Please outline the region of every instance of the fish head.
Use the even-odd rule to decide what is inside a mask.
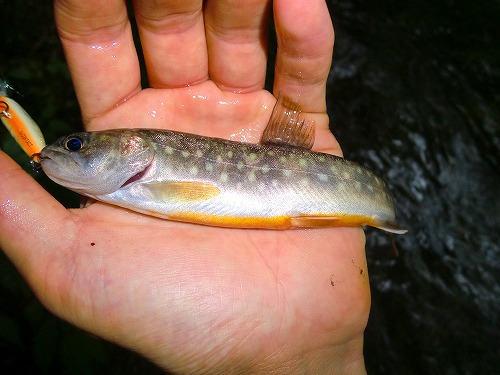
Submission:
[[[145,171],[152,162],[154,157],[154,151],[147,139],[138,132],[133,130],[109,130],[111,131],[88,132],[81,132],[62,137],[53,144],[46,146],[41,152],[39,157],[41,166],[46,175],[55,182],[72,190],[87,196],[97,196],[111,193],[119,189],[128,181]]]

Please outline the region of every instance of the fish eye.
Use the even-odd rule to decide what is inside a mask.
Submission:
[[[83,146],[83,140],[80,138],[76,136],[74,136],[67,138],[65,141],[64,146],[67,150],[75,152],[81,150]]]

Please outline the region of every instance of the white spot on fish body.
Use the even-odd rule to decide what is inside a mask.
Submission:
[[[337,172],[338,174],[338,169],[335,165],[331,165],[330,168],[330,170],[331,172],[336,174]]]
[[[307,165],[307,161],[305,159],[301,158],[300,160],[299,158],[299,165],[302,167],[306,167]]]
[[[261,169],[262,169],[263,174],[264,173],[268,173],[270,171],[270,167],[266,164],[264,164]]]
[[[205,165],[205,166],[206,171],[210,171],[209,172],[213,171],[213,164],[209,162],[208,161]]]
[[[191,168],[190,166],[189,173],[192,175],[197,175],[198,173],[198,168],[196,166],[192,166]]]
[[[244,167],[244,163],[240,160],[241,161],[238,161],[237,165],[237,169],[240,170]]]
[[[223,159],[221,155],[217,155],[216,160],[218,162],[222,162]]]
[[[342,174],[343,178],[346,179],[351,179],[351,174],[348,172],[344,171]]]
[[[164,151],[165,149],[165,151],[168,155],[172,155],[174,153],[174,149],[173,148],[169,146],[165,146]]]
[[[282,172],[285,177],[290,177],[292,175],[292,171],[287,169],[284,169]]]
[[[227,153],[228,158],[232,159],[231,158],[233,157],[233,153],[230,149]]]
[[[248,156],[249,159],[253,161],[255,161],[257,158],[257,154],[255,153],[250,153]]]
[[[323,173],[319,174],[318,175],[318,179],[323,182],[325,182],[329,180],[328,176],[325,174],[321,174]]]
[[[203,152],[199,149],[196,150],[196,155],[197,157],[201,157],[203,156]]]
[[[247,177],[250,182],[255,182],[256,180],[256,176],[254,172],[252,170],[250,173],[249,172]]]
[[[227,173],[224,172],[220,174],[220,180],[224,182],[227,182],[228,181],[228,177],[229,177]]]
[[[187,151],[183,150],[182,152],[181,150],[181,155],[186,158],[191,154]]]

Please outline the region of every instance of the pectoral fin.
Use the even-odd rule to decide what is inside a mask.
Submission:
[[[155,182],[143,184],[143,188],[149,191],[154,198],[154,199],[166,201],[169,200],[174,200],[188,202],[197,202],[207,200],[215,197],[220,194],[220,189],[213,184],[201,181],[175,181],[173,182],[170,181],[166,182]]]
[[[297,104],[290,99],[280,95],[274,108],[268,124],[262,135],[261,143],[266,144],[275,144],[295,146],[311,150],[314,143],[315,135],[315,128],[314,121],[307,120],[302,116]]]

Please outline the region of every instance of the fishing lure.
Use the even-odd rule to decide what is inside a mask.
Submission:
[[[14,100],[7,96],[7,89],[11,87],[7,83],[0,81],[0,118],[13,137],[23,150],[29,157],[40,152],[46,145],[43,135],[39,127],[36,123],[22,107]]]

